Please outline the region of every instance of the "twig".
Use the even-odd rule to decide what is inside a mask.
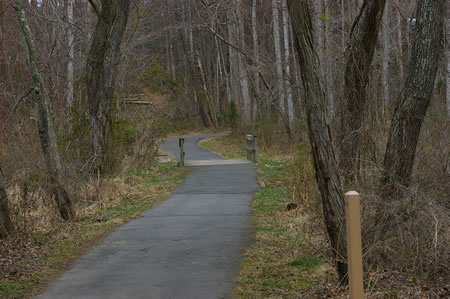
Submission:
[[[17,107],[23,99],[27,97],[34,89],[35,88],[30,88],[28,92],[23,96],[18,99],[11,110],[2,127],[2,129],[4,129],[9,120],[15,111]]]

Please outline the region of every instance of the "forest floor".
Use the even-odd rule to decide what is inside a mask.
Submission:
[[[244,261],[237,279],[234,295],[240,298],[345,298],[348,293],[348,287],[340,287],[325,233],[319,196],[316,186],[312,158],[309,145],[305,142],[295,145],[279,142],[276,146],[260,146],[257,166],[258,180],[261,187],[254,197],[251,205],[252,211],[252,219],[255,231],[255,241],[246,252]],[[448,289],[432,290],[427,282],[395,270],[381,270],[371,269],[366,281],[366,298],[427,298],[436,296],[442,298],[449,294]],[[226,158],[244,159],[246,155],[244,134],[239,134],[201,140],[200,145]]]
[[[186,169],[177,167],[175,162],[157,164],[153,169],[133,169],[119,177],[90,183],[98,192],[95,204],[77,209],[79,221],[69,222],[58,221],[45,230],[41,229],[38,231],[32,230],[16,235],[13,240],[0,240],[0,298],[29,298],[41,290],[46,288],[47,284],[69,268],[75,260],[94,244],[96,244],[114,229],[130,220],[138,217],[145,211],[157,205],[167,199],[172,190],[180,183],[187,173]],[[33,222],[28,225],[33,227]]]

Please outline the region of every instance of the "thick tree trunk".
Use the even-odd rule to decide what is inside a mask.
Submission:
[[[131,1],[121,0],[114,1],[108,0],[102,0],[101,12],[93,0],[89,0],[97,15],[97,22],[87,59],[86,70],[86,86],[89,110],[89,116],[91,127],[92,144],[95,152],[98,158],[98,169],[103,173],[108,173],[110,164],[109,149],[109,141],[111,117],[111,109],[118,62],[120,58],[120,46],[123,34],[126,28],[129,10]]]
[[[323,38],[324,36],[323,32],[322,15],[323,6],[322,4],[322,0],[314,0],[316,1],[312,1],[314,9],[314,33],[315,33],[314,37],[316,42],[317,48],[317,52],[319,56],[319,60],[323,62],[323,46],[324,42]],[[322,73],[324,73],[323,69],[324,65],[323,63],[322,65]]]
[[[332,38],[330,36],[330,21],[326,20],[325,23],[325,50],[326,56],[325,54],[326,60],[325,59],[326,66],[325,70],[326,76],[326,84],[328,96],[328,113],[330,121],[334,119],[334,83],[333,74],[334,64],[333,51],[331,46],[332,42]],[[325,17],[331,20],[330,13],[330,4],[328,0],[324,0],[325,8]]]
[[[10,216],[8,200],[6,192],[6,187],[4,181],[2,170],[0,167],[0,239],[8,237],[12,232],[14,229]]]
[[[354,181],[357,171],[357,160],[359,153],[361,133],[363,125],[366,106],[366,91],[369,81],[370,68],[373,58],[378,36],[378,31],[382,18],[386,0],[365,0],[359,14],[355,20],[351,31],[349,43],[346,52],[346,56],[345,85],[344,90],[347,97],[345,107],[343,118],[343,126],[341,134],[341,151],[339,166],[344,176],[344,182],[349,183]]]
[[[419,0],[416,13],[417,18],[411,56],[409,60],[408,75],[402,92],[399,97],[398,103],[395,109],[389,133],[384,162],[384,170],[382,180],[386,193],[386,199],[392,196],[401,195],[399,185],[408,186],[411,179],[418,140],[422,123],[432,96],[439,60],[440,44],[442,36],[446,0]]]
[[[56,136],[54,130],[53,123],[50,116],[46,97],[42,82],[41,76],[37,69],[36,51],[31,31],[26,18],[21,2],[18,0],[14,0],[14,7],[16,11],[20,34],[26,56],[27,66],[32,78],[35,96],[37,101],[38,109],[38,123],[39,137],[50,179],[52,194],[57,204],[61,217],[66,220],[70,220],[74,217],[74,213],[71,200],[63,186],[61,178],[61,164],[56,142]]]
[[[293,26],[295,47],[299,56],[299,64],[305,93],[304,97],[308,126],[308,131],[313,153],[316,178],[321,196],[324,218],[331,245],[336,259],[337,272],[343,280],[347,272],[346,255],[345,218],[344,202],[341,183],[337,168],[330,129],[327,118],[327,98],[323,86],[323,76],[320,70],[320,61],[314,46],[312,23],[307,0],[289,0],[288,4],[291,21]]]

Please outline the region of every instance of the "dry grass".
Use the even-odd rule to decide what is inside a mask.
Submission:
[[[63,270],[90,245],[116,226],[136,217],[143,211],[152,207],[165,200],[185,175],[185,170],[177,167],[172,163],[163,163],[151,169],[132,170],[120,177],[108,179],[91,179],[79,187],[75,202],[78,220],[74,222],[62,222],[58,216],[53,202],[40,187],[25,194],[18,185],[9,188],[8,192],[11,203],[12,219],[16,227],[16,234],[5,240],[0,241],[0,297],[17,298],[28,297],[45,286],[45,284]]]

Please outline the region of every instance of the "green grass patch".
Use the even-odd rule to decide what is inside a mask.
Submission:
[[[257,226],[256,228],[255,226],[255,231],[258,232],[268,232],[272,230],[272,229],[267,227],[263,227]]]
[[[24,289],[24,287],[22,284],[14,282],[7,279],[3,279],[5,280],[0,281],[0,291],[20,291]]]
[[[273,212],[284,208],[285,200],[287,196],[287,189],[280,187],[267,187],[261,189],[255,196],[253,204],[253,208],[259,211],[266,212]]]
[[[291,264],[293,266],[301,267],[305,269],[306,270],[313,270],[315,269],[322,264],[322,262],[319,258],[312,256],[306,256],[299,259],[294,260]]]

